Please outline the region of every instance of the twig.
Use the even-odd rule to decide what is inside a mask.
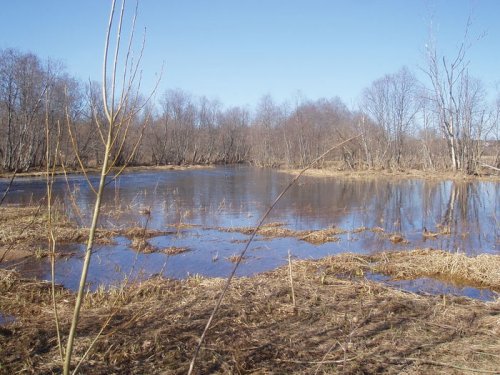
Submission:
[[[418,362],[422,364],[427,364],[436,366],[447,367],[457,369],[459,370],[472,372],[490,374],[500,374],[500,371],[488,370],[484,370],[465,367],[455,365],[448,363],[441,362],[423,359],[418,358],[406,357],[404,358],[390,358],[397,361],[401,361],[401,360],[405,361]]]
[[[8,193],[9,192],[15,178],[18,170],[16,168],[13,173],[13,175],[12,175],[8,185],[3,194],[1,199],[0,200],[0,204],[1,206],[6,197]]]
[[[488,168],[498,171],[500,171],[500,168],[497,168],[493,166],[483,163],[480,163],[480,165],[481,165]]]
[[[290,285],[291,287],[292,297],[293,307],[296,308],[296,303],[294,287],[293,283],[292,270],[291,255],[290,250],[288,250],[288,254],[289,272]]]
[[[295,363],[302,364],[320,364],[318,365],[327,364],[337,364],[346,362],[351,361],[357,359],[360,355],[345,359],[340,360],[314,361],[308,361],[292,360],[276,359],[277,362]]]
[[[200,337],[199,341],[192,358],[188,372],[188,375],[192,374],[197,357],[207,332],[216,314],[219,309],[223,299],[229,289],[232,280],[245,254],[261,226],[270,213],[285,194],[306,171],[312,167],[319,161],[336,148],[340,147],[358,137],[362,134],[357,135],[339,143],[329,149],[311,162],[299,172],[281,192],[276,198],[262,217],[252,233],[231,272],[217,301],[215,306]]]
[[[319,370],[324,363],[327,363],[326,358],[331,351],[339,344],[340,345],[338,341],[336,341],[328,350],[325,354],[320,362],[319,362],[314,374],[315,375],[319,372]],[[341,361],[344,362],[345,362],[345,358]],[[355,356],[354,358],[356,358]]]
[[[55,172],[57,161],[57,157],[59,150],[61,129],[59,120],[57,123],[57,132],[52,169],[50,165],[51,161],[51,149],[50,141],[51,137],[49,125],[49,112],[48,105],[49,101],[48,94],[46,94],[45,128],[46,132],[46,180],[47,210],[48,217],[47,226],[47,231],[48,247],[50,254],[51,284],[51,292],[52,304],[54,312],[54,321],[56,330],[59,353],[62,362],[64,360],[64,356],[61,335],[60,323],[55,291],[55,277],[56,247],[56,240],[52,223],[52,199],[53,187],[55,176]]]

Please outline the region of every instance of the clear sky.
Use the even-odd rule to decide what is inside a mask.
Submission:
[[[438,42],[438,48],[451,57],[462,40],[468,16],[472,19],[471,33],[473,37],[483,35],[478,41],[474,40],[469,54],[471,74],[482,79],[493,98],[500,79],[500,0],[262,0],[171,0],[142,0],[139,4],[138,35],[146,27],[146,46],[143,63],[145,91],[153,86],[155,74],[165,65],[159,93],[172,88],[180,88],[194,95],[218,99],[225,105],[254,106],[264,94],[270,94],[278,103],[299,94],[311,99],[339,96],[349,107],[355,108],[363,89],[385,74],[395,72],[404,65],[416,72],[425,65],[425,44],[429,41],[430,29]],[[103,0],[1,0],[0,5],[0,49],[11,47],[32,52],[43,58],[51,57],[64,63],[68,72],[80,79],[101,81],[102,52],[110,2]],[[127,0],[129,12],[135,7],[135,1]]]

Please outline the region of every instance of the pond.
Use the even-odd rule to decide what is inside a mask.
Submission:
[[[286,194],[265,222],[278,222],[293,230],[325,229],[334,227],[347,231],[339,236],[339,241],[316,245],[291,237],[270,239],[257,236],[236,274],[241,276],[250,275],[286,264],[289,251],[295,258],[314,259],[343,252],[366,254],[384,250],[399,250],[431,247],[473,256],[483,253],[499,254],[500,185],[494,182],[444,181],[376,178],[363,180],[353,179],[303,177]],[[196,275],[227,277],[234,265],[229,259],[242,250],[249,235],[225,229],[255,226],[278,194],[290,181],[292,176],[275,170],[247,167],[219,167],[178,171],[142,171],[126,173],[111,181],[106,188],[100,225],[110,228],[140,226],[170,232],[150,239],[151,244],[159,248],[178,247],[190,250],[180,254],[170,256],[164,253],[138,254],[131,248],[130,239],[117,236],[113,244],[96,246],[88,280],[90,288],[116,283],[127,277],[146,277],[160,273],[170,277],[180,278]],[[69,215],[81,225],[89,225],[95,195],[82,175],[72,175],[67,178],[57,177],[54,186],[54,195],[66,208]],[[72,289],[76,288],[81,267],[84,244],[59,245],[58,251],[74,254],[57,261],[57,281]],[[17,178],[5,202],[25,205],[39,201],[45,195],[45,180],[41,178]],[[46,279],[51,276],[48,259],[30,259],[15,266],[23,275]],[[398,282],[399,287],[425,291],[428,282],[411,283]],[[397,233],[405,240],[395,243],[375,230],[364,230],[362,228],[383,230],[386,234]],[[444,229],[450,233],[430,239],[423,236],[423,231],[438,232]],[[0,191],[4,190],[8,182],[0,179]],[[476,295],[478,290],[455,292]],[[97,176],[90,176],[91,183],[97,184]],[[433,282],[431,290],[439,289]]]

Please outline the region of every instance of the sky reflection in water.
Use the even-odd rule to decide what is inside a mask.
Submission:
[[[471,256],[483,253],[499,254],[500,185],[493,182],[469,182],[379,179],[361,180],[304,177],[284,196],[266,222],[282,222],[291,230],[320,229],[334,226],[350,232],[339,236],[341,241],[314,245],[293,238],[265,239],[257,237],[237,275],[250,275],[285,264],[289,249],[293,256],[304,259],[315,259],[341,252],[371,253],[382,250],[422,248],[426,247],[463,252]],[[146,277],[161,272],[170,277],[182,278],[193,274],[226,277],[234,265],[227,260],[242,250],[247,236],[239,233],[219,231],[220,227],[243,227],[255,225],[275,198],[291,179],[290,175],[270,170],[244,167],[175,171],[150,171],[127,173],[110,183],[105,191],[103,213],[100,224],[107,227],[145,226],[147,218],[140,211],[147,207],[151,212],[147,228],[172,231],[171,225],[182,223],[195,224],[194,228],[181,230],[175,235],[158,236],[149,241],[159,248],[174,246],[187,248],[191,251],[170,257],[163,253],[137,254],[129,247],[130,241],[125,238],[116,238],[116,244],[96,247],[90,270],[89,283],[93,289],[100,284],[110,284],[121,281],[125,276]],[[67,182],[62,178],[57,179],[54,194],[68,209],[73,218],[83,225],[89,225],[94,197],[82,176],[70,176]],[[75,252],[75,256],[62,258],[57,265],[57,280],[72,289],[77,287],[84,247],[80,245],[61,246],[58,250]],[[7,198],[8,203],[26,204],[39,200],[45,193],[44,179],[17,179]],[[47,260],[31,261],[20,264],[17,268],[27,276],[49,278],[50,270]],[[412,286],[407,283],[406,289],[464,294],[483,299],[477,290],[456,290],[447,286],[437,287],[426,282],[414,282]],[[409,244],[394,244],[384,236],[370,231],[352,232],[359,227],[373,228],[380,227],[387,233],[401,233]],[[450,227],[451,235],[440,236],[432,240],[423,238],[422,230],[437,231],[442,227]],[[74,208],[70,195],[74,197],[78,210]],[[0,181],[1,190],[7,181]]]

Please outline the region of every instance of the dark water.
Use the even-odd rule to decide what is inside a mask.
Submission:
[[[314,245],[291,238],[267,240],[257,237],[239,270],[238,275],[249,275],[285,264],[289,249],[294,257],[312,259],[343,252],[369,253],[384,250],[428,247],[463,252],[471,256],[483,253],[499,254],[500,184],[492,182],[468,182],[376,179],[363,181],[304,177],[296,186],[292,187],[268,218],[267,222],[281,222],[291,229],[320,229],[334,226],[351,232],[340,236],[339,242]],[[172,171],[151,171],[128,173],[109,183],[105,195],[101,225],[108,227],[147,226],[151,229],[172,230],[170,225],[183,223],[197,226],[173,234],[155,237],[149,242],[161,248],[173,246],[190,248],[188,252],[171,257],[162,253],[138,254],[129,248],[130,242],[125,238],[117,238],[114,245],[98,246],[93,257],[89,278],[90,287],[115,283],[126,277],[147,277],[156,273],[178,278],[196,274],[226,277],[234,265],[227,258],[242,251],[247,235],[221,231],[221,227],[254,226],[275,198],[290,180],[291,176],[271,170],[243,167],[237,167],[200,170]],[[54,186],[54,193],[80,225],[88,225],[95,195],[82,176],[71,176],[68,181],[59,177]],[[77,287],[84,245],[72,245],[59,248],[77,254],[70,257],[64,257],[57,263],[57,280],[71,288]],[[45,180],[33,179],[17,179],[7,198],[7,203],[28,204],[40,200],[45,193]],[[437,290],[482,298],[482,291],[457,289],[416,281],[400,287],[416,290]],[[48,260],[41,260],[20,263],[16,268],[28,276],[48,278],[50,274]],[[359,227],[381,227],[388,233],[401,233],[409,243],[394,244],[385,236],[370,231],[352,232]],[[436,232],[443,226],[451,228],[451,234],[431,240],[422,238],[423,228]],[[145,208],[152,212],[149,219],[141,213]],[[0,180],[0,192],[8,182]],[[94,185],[98,178],[92,177]]]

